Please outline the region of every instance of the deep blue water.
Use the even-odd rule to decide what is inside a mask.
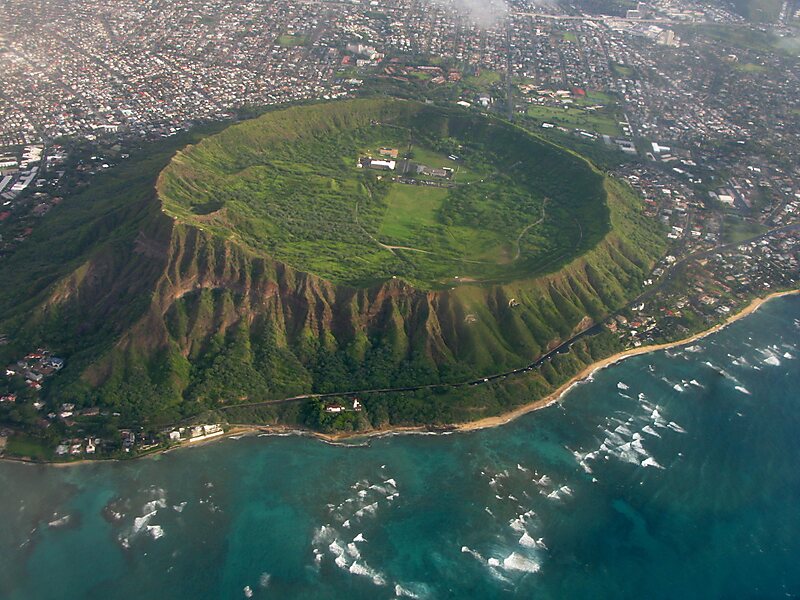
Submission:
[[[0,599],[156,598],[324,598],[391,598],[402,594],[424,598],[779,598],[800,596],[800,297],[771,301],[753,315],[688,348],[637,357],[596,373],[592,381],[577,386],[558,404],[496,429],[440,436],[405,435],[372,440],[364,447],[335,446],[304,437],[246,437],[132,462],[61,468],[0,463]]]

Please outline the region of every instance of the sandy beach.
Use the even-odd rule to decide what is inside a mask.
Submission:
[[[791,291],[777,292],[762,298],[757,298],[741,311],[730,317],[723,322],[709,329],[684,339],[662,344],[644,346],[624,351],[601,360],[587,367],[547,396],[531,403],[522,406],[508,413],[494,417],[490,417],[456,425],[456,429],[460,431],[467,431],[500,426],[508,423],[523,415],[551,405],[556,402],[575,384],[586,379],[598,371],[628,358],[657,351],[684,346],[718,332],[732,323],[753,313],[766,302],[776,298],[800,293],[800,289]]]

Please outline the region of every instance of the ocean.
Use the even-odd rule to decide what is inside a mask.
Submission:
[[[800,296],[774,299],[749,316],[688,347],[638,356],[600,371],[568,392],[557,404],[498,428],[446,435],[395,435],[335,445],[302,436],[247,436],[134,461],[63,468],[0,463],[0,599],[250,598],[615,598],[786,598],[800,594]]]

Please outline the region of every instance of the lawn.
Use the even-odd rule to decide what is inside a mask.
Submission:
[[[632,67],[618,63],[612,63],[611,68],[612,72],[618,77],[626,79],[635,79],[635,71]]]
[[[300,34],[282,34],[276,39],[275,44],[285,48],[289,48],[301,46],[305,46],[308,42],[308,37]]]
[[[486,89],[492,85],[500,82],[502,77],[500,73],[498,72],[486,69],[482,69],[478,75],[470,76],[463,79],[463,83],[468,86],[482,89]]]
[[[47,447],[39,439],[19,433],[9,436],[6,447],[6,453],[12,456],[27,457],[32,459],[41,460],[51,459],[52,451]]]
[[[734,67],[737,71],[748,73],[763,72],[767,70],[765,66],[752,63],[736,63]]]
[[[540,122],[548,122],[568,128],[582,129],[612,136],[618,136],[622,134],[622,129],[614,112],[607,109],[591,111],[575,107],[562,108],[546,106],[534,106],[529,107],[527,112],[528,116]]]
[[[723,243],[737,243],[759,235],[768,230],[768,228],[759,223],[742,219],[737,217],[729,216],[724,220],[723,235]]]
[[[442,203],[450,191],[446,188],[441,188],[413,185],[393,184],[385,200],[388,207],[379,230],[379,239],[385,243],[390,244],[411,246],[419,242],[420,232],[441,226],[438,215]]]

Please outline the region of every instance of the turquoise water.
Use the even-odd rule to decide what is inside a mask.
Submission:
[[[390,436],[359,447],[334,446],[304,437],[246,437],[127,463],[61,468],[0,464],[0,598],[147,598],[389,598],[400,596],[427,598],[780,598],[800,595],[800,297],[771,301],[755,314],[688,348],[637,357],[596,373],[592,381],[576,386],[559,404],[497,429],[440,436]]]

